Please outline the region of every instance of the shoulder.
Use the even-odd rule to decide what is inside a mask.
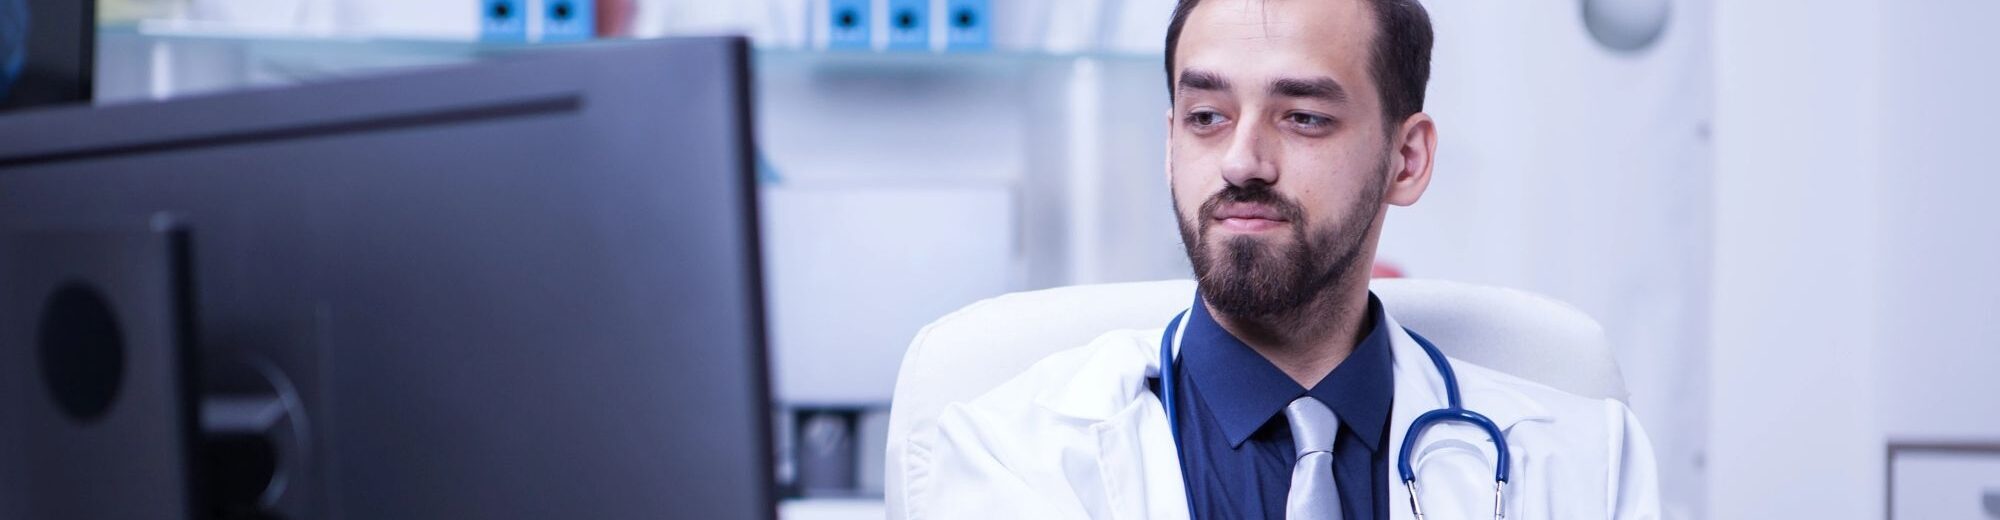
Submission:
[[[1467,387],[1464,391],[1470,400],[1476,394],[1495,394],[1516,399],[1523,399],[1534,404],[1545,413],[1561,416],[1579,413],[1597,413],[1607,403],[1618,403],[1616,399],[1585,397],[1530,380],[1455,358],[1450,358],[1451,363],[1462,384]],[[1480,388],[1488,389],[1484,392],[1475,390]]]
[[[1452,364],[1459,377],[1468,408],[1479,409],[1510,408],[1520,423],[1538,425],[1524,427],[1537,432],[1577,440],[1604,440],[1621,435],[1623,427],[1628,422],[1636,424],[1629,407],[1617,399],[1585,397],[1469,362],[1452,358]]]
[[[1000,385],[970,401],[949,405],[940,420],[941,425],[946,416],[998,419],[1012,424],[1038,414],[1050,414],[1085,420],[1099,420],[1146,389],[1144,380],[1157,370],[1149,367],[1158,353],[1148,350],[1158,345],[1147,338],[1157,338],[1162,330],[1115,330],[1101,335],[1087,344],[1057,352],[1042,359]],[[1114,406],[1108,410],[1095,404]]]
[[[931,428],[940,442],[952,439],[976,441],[958,448],[997,452],[1011,450],[1034,451],[1047,444],[1068,442],[1070,433],[1081,435],[1088,425],[1099,421],[1146,389],[1143,379],[1148,376],[1147,337],[1161,333],[1157,330],[1121,330],[1106,332],[1087,344],[1053,353],[999,385],[968,401],[947,403]]]

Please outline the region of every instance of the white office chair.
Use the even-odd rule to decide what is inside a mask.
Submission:
[[[1118,329],[1159,329],[1193,302],[1195,286],[1191,280],[1077,286],[1008,294],[978,302],[934,321],[919,332],[906,352],[894,392],[887,441],[884,486],[889,519],[903,519],[903,454],[911,433],[930,426],[946,404],[972,400],[1011,378],[1049,354],[1085,344],[1105,332]],[[1384,279],[1371,282],[1371,288],[1398,322],[1432,340],[1446,355],[1587,397],[1626,399],[1627,391],[1599,324],[1576,308],[1544,296],[1516,290],[1443,281]]]

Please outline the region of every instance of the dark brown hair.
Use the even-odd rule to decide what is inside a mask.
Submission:
[[[1373,37],[1370,68],[1379,90],[1383,105],[1383,117],[1390,131],[1405,118],[1422,110],[1429,76],[1433,31],[1426,9],[1415,0],[1364,0],[1375,14],[1376,30]],[[1170,100],[1173,96],[1176,48],[1183,25],[1200,0],[1179,0],[1172,14],[1165,41],[1165,64]]]

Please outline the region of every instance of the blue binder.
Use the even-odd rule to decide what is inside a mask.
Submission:
[[[595,38],[595,23],[594,0],[543,0],[541,42],[566,42],[585,41]]]
[[[827,0],[828,34],[827,45],[829,49],[856,50],[866,50],[871,48],[870,26],[872,21],[870,0]]]
[[[990,50],[993,45],[991,21],[992,13],[990,0],[946,0],[944,17],[946,45],[947,51],[977,51]]]
[[[929,0],[888,0],[887,25],[887,46],[888,50],[909,51],[926,51],[930,50],[931,13]]]
[[[527,42],[527,20],[530,14],[526,6],[526,0],[480,0],[481,16],[480,40],[490,42]]]

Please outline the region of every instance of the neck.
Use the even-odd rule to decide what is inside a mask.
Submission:
[[[1368,331],[1372,317],[1368,311],[1368,298],[1365,281],[1359,282],[1340,282],[1322,291],[1307,304],[1282,315],[1258,317],[1227,316],[1219,313],[1204,300],[1203,304],[1222,327],[1262,356],[1303,387],[1312,388],[1349,356]]]

